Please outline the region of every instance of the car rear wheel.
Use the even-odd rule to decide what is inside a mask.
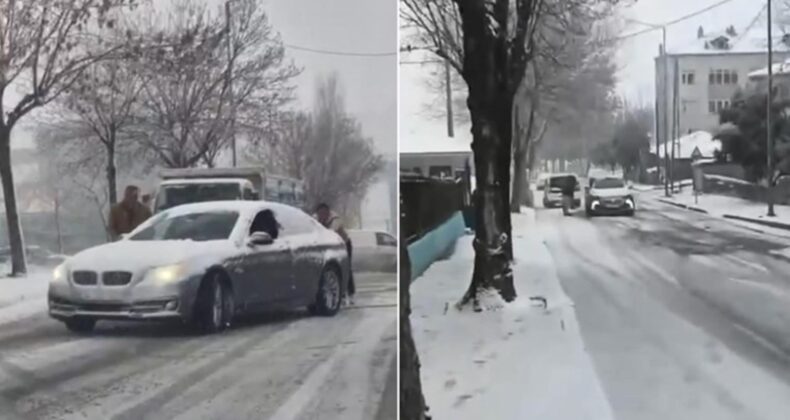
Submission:
[[[64,321],[66,326],[70,331],[80,333],[88,333],[92,331],[95,327],[96,323],[96,319],[82,318],[73,318]]]
[[[321,276],[318,293],[316,297],[316,301],[307,308],[313,314],[324,316],[334,316],[339,310],[341,305],[343,294],[343,288],[341,282],[341,275],[335,268],[329,267],[324,270]]]
[[[229,290],[223,285],[219,274],[211,274],[204,279],[199,289],[195,307],[195,324],[201,332],[209,334],[220,332],[229,326],[232,313],[232,302]]]

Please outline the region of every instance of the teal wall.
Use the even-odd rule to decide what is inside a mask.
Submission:
[[[446,256],[451,252],[457,239],[464,235],[466,226],[462,213],[459,211],[440,226],[426,234],[421,238],[408,246],[408,251],[411,264],[412,281],[422,275],[433,262]]]

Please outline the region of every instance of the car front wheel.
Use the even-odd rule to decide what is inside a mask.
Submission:
[[[222,283],[218,274],[212,274],[205,278],[199,289],[195,307],[195,323],[201,332],[209,334],[220,332],[229,326],[232,313],[230,293]]]
[[[82,318],[72,318],[64,321],[66,326],[70,331],[78,333],[88,333],[92,331],[95,327],[96,323],[96,319]]]
[[[343,288],[341,282],[341,276],[338,270],[330,267],[325,269],[321,276],[319,286],[319,290],[314,303],[308,307],[310,312],[317,315],[328,316],[333,316],[339,311],[343,295]]]

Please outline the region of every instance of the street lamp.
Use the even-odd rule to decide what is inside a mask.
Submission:
[[[665,196],[670,197],[669,182],[669,168],[668,131],[669,120],[667,117],[669,76],[668,72],[669,68],[669,59],[666,51],[667,37],[667,29],[666,25],[659,25],[628,18],[626,21],[662,31],[662,45],[661,52],[663,60],[663,74],[661,114],[663,118],[663,129],[659,132],[657,129],[656,138],[656,156],[659,157],[660,153],[660,140],[663,136],[664,143],[664,182]],[[657,128],[661,125],[658,121],[658,113],[656,116],[657,122],[656,126]],[[664,136],[658,135],[663,132]]]

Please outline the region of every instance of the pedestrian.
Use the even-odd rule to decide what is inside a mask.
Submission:
[[[125,188],[123,200],[111,207],[109,217],[109,230],[113,241],[119,240],[122,235],[130,233],[138,226],[147,220],[152,214],[149,208],[139,202],[139,188],[134,185],[130,185]]]
[[[320,203],[316,208],[314,217],[325,227],[336,232],[343,240],[346,246],[348,256],[349,268],[349,284],[346,293],[346,303],[350,305],[354,305],[355,286],[353,274],[351,269],[352,265],[352,251],[353,249],[352,242],[344,227],[341,219],[337,214],[333,212],[328,204],[324,203]]]

